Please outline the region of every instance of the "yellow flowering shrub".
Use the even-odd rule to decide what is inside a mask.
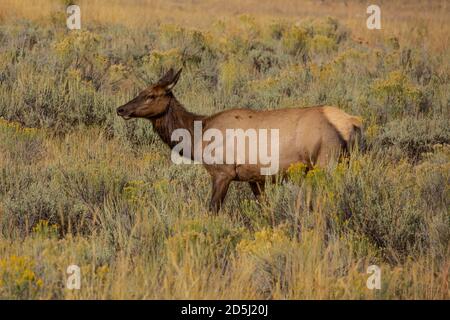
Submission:
[[[57,54],[58,55],[63,58],[68,57],[73,53],[83,53],[95,52],[95,50],[99,40],[99,37],[95,34],[87,30],[80,30],[75,32],[71,32],[68,34],[64,34],[60,41],[56,42],[54,45],[54,49]]]
[[[323,169],[318,167],[314,167],[314,168],[308,171],[306,175],[306,181],[311,184],[315,185],[319,185],[324,184],[324,183],[326,179],[326,173]]]
[[[301,162],[297,162],[290,165],[288,169],[287,168],[287,173],[291,181],[295,183],[300,183],[305,176],[308,168],[307,165]]]
[[[109,74],[110,82],[112,83],[125,79],[128,72],[127,68],[122,64],[115,64],[109,67]]]
[[[308,37],[306,32],[304,29],[297,26],[292,26],[285,32],[282,39],[282,43],[284,50],[288,53],[293,55],[297,54],[306,48]]]
[[[275,21],[269,24],[264,30],[264,36],[269,39],[271,39],[278,40],[282,38],[283,34],[288,27],[288,25],[285,21],[279,20],[281,21]]]
[[[369,140],[369,141],[375,138],[379,134],[381,130],[380,126],[375,123],[373,124],[372,124],[366,128],[364,134],[365,134],[365,138]]]
[[[16,135],[26,136],[31,137],[29,136],[34,136],[38,133],[38,129],[34,128],[31,128],[23,127],[20,123],[12,121],[9,121],[1,117],[0,118],[0,132],[7,132],[12,133]]]
[[[0,117],[0,154],[3,154],[14,161],[19,161],[23,163],[30,163],[40,158],[45,150],[43,143],[42,135],[39,133],[39,129],[33,128],[27,128],[16,122],[8,121]]]
[[[201,217],[182,220],[174,229],[172,235],[167,239],[166,244],[167,251],[173,263],[177,264],[187,259],[194,258],[196,263],[202,264],[223,259],[230,255],[242,237],[246,236],[246,230],[243,228],[237,228],[230,225],[221,217]]]
[[[125,197],[130,203],[137,204],[142,199],[144,191],[143,189],[146,185],[144,181],[140,180],[134,180],[127,183],[123,190],[123,193]]]
[[[35,270],[35,262],[28,257],[12,255],[8,257],[0,259],[0,297],[4,299],[26,299],[33,298],[43,286],[43,280],[36,275]]]
[[[310,47],[312,51],[314,54],[325,53],[329,53],[337,49],[337,45],[334,39],[328,37],[323,35],[315,35],[310,41]]]
[[[161,39],[164,46],[165,45],[169,45],[174,42],[178,41],[184,37],[185,35],[185,29],[182,27],[178,25],[172,24],[163,24],[160,28]]]
[[[174,48],[166,51],[154,50],[148,55],[144,57],[143,62],[145,68],[152,72],[159,74],[162,69],[167,70],[171,67],[181,65],[182,54],[179,49]]]
[[[244,239],[240,241],[236,248],[238,253],[243,254],[247,254],[259,256],[263,256],[270,253],[274,249],[278,249],[285,248],[290,246],[291,240],[287,236],[285,232],[282,228],[272,229],[266,227],[259,231],[255,232],[254,239]]]
[[[165,178],[157,180],[153,184],[153,188],[162,196],[167,195],[167,194],[169,190],[169,185],[170,183],[168,179],[163,179]]]
[[[58,237],[58,225],[54,224],[50,224],[48,220],[40,220],[33,228],[32,230],[34,234],[38,237],[45,238],[54,238]]]
[[[149,164],[147,163],[157,162],[164,158],[162,156],[161,154],[154,151],[150,152],[147,152],[143,153],[142,158],[143,163]]]
[[[394,115],[399,116],[405,114],[415,114],[419,111],[419,107],[422,97],[422,92],[418,87],[411,83],[404,73],[400,71],[394,71],[389,73],[385,79],[376,80],[373,84],[372,91],[375,97],[392,109]]]
[[[239,62],[233,59],[229,59],[231,60],[226,61],[220,65],[220,82],[221,86],[226,93],[231,94],[235,88],[238,84],[241,78],[241,69],[242,67]]]
[[[72,81],[76,82],[80,81],[82,77],[82,73],[81,70],[72,67],[67,70],[67,74],[68,80],[72,80]]]
[[[269,77],[262,79],[254,80],[249,82],[249,87],[254,91],[266,91],[270,90],[278,85],[280,80],[278,77],[274,77],[270,76]]]
[[[106,276],[110,273],[110,269],[108,265],[102,265],[97,268],[95,272],[95,276],[100,280],[103,281],[108,277]]]

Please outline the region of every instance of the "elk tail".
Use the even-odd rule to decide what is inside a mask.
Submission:
[[[351,129],[353,129],[350,135],[348,143],[348,148],[351,152],[355,147],[361,151],[364,151],[366,148],[363,131],[363,126],[362,119],[359,117],[352,116],[350,119],[351,124],[353,128]]]

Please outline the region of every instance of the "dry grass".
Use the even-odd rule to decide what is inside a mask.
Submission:
[[[365,1],[237,1],[79,1],[83,31],[70,33],[65,29],[64,1],[2,0],[0,16],[0,298],[13,299],[353,299],[449,299],[450,236],[449,189],[450,174],[449,89],[449,8],[445,1],[382,1],[382,31],[367,31]],[[177,166],[170,163],[169,152],[158,140],[147,121],[123,121],[114,115],[114,108],[127,100],[146,82],[151,82],[169,67],[183,64],[185,68],[174,93],[191,110],[207,115],[237,105],[253,109],[325,103],[334,104],[364,118],[368,149],[364,154],[355,154],[347,163],[325,171],[316,169],[305,175],[301,165],[291,167],[289,184],[268,186],[267,201],[258,205],[246,185],[233,185],[223,212],[213,217],[205,206],[210,193],[208,175],[200,166]],[[65,286],[67,265],[79,264],[82,275],[81,290],[68,290]],[[382,269],[382,290],[368,290],[366,268],[374,263]]]
[[[406,0],[394,1],[378,1],[382,11],[382,31],[376,33],[369,31],[366,27],[366,10],[371,1],[315,1],[283,0],[274,2],[270,0],[248,0],[244,1],[236,0],[225,1],[217,0],[195,0],[187,1],[165,0],[133,0],[129,1],[115,0],[106,2],[101,0],[81,0],[76,2],[82,9],[83,21],[87,25],[93,22],[98,22],[108,24],[119,24],[134,28],[163,23],[167,24],[172,23],[180,25],[207,29],[218,20],[227,19],[246,14],[251,15],[262,21],[267,21],[278,18],[285,18],[294,20],[315,17],[333,16],[351,28],[356,37],[361,37],[367,41],[373,41],[379,34],[395,36],[402,38],[414,35],[413,28],[427,28],[428,32],[425,41],[440,50],[447,48],[449,44],[449,29],[448,18],[450,14],[450,7],[446,1],[410,1]],[[42,21],[63,10],[67,1],[38,0],[31,2],[24,0],[3,0],[0,14],[0,18],[6,21],[17,19],[37,20]]]

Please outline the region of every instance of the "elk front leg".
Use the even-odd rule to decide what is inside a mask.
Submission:
[[[210,210],[215,213],[217,213],[220,209],[221,208],[226,195],[230,184],[232,180],[230,177],[223,175],[212,176],[212,195],[210,203]]]
[[[259,200],[261,199],[261,194],[265,192],[264,191],[265,186],[264,182],[249,182],[250,186],[251,189],[255,197]]]

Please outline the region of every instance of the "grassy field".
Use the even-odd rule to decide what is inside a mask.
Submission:
[[[449,299],[450,235],[450,108],[450,8],[445,1],[381,1],[382,30],[366,29],[366,1],[203,1],[80,1],[82,30],[67,30],[65,8],[69,1],[3,1],[0,10],[0,299],[373,299]],[[183,66],[183,74],[173,93],[191,111],[208,115],[234,106],[255,109],[332,104],[363,118],[367,148],[335,167],[304,172],[300,163],[289,168],[290,182],[268,186],[265,202],[257,203],[246,184],[233,184],[223,210],[216,216],[207,211],[211,180],[201,165],[172,165],[169,151],[153,132],[150,122],[143,120],[124,121],[115,115],[115,110],[171,67]],[[66,289],[67,267],[74,264],[81,267],[81,290]],[[375,264],[381,268],[381,290],[370,290],[366,287],[367,267]]]

